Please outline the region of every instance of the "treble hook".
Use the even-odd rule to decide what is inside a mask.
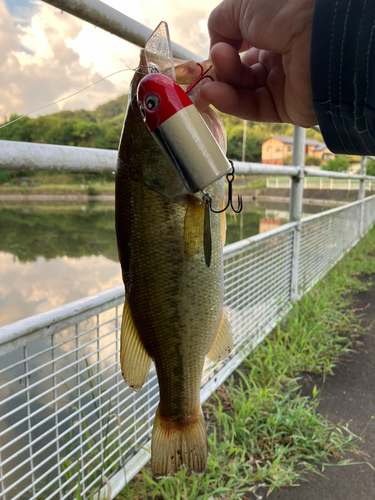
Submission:
[[[227,210],[230,204],[232,210],[236,213],[240,213],[243,208],[242,196],[238,195],[238,208],[236,209],[234,208],[233,203],[232,184],[234,180],[235,169],[234,168],[233,161],[228,160],[232,166],[232,170],[226,176],[228,183],[228,200],[226,206],[221,210],[214,210],[212,207],[212,200],[211,196],[202,190],[204,195],[203,200],[209,206],[210,210],[214,213],[221,213]]]

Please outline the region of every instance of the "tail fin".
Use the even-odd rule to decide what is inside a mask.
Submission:
[[[176,472],[183,466],[187,466],[192,472],[199,473],[204,472],[206,466],[208,450],[207,438],[203,413],[200,405],[195,416],[190,416],[184,419],[178,420],[172,420],[161,417],[159,407],[156,413],[153,431],[151,449],[151,465],[154,477],[164,477],[172,472]]]

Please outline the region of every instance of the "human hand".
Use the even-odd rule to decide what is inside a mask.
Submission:
[[[317,123],[312,104],[312,95],[310,77],[310,53],[313,12],[315,0],[225,0],[212,11],[208,21],[208,26],[211,39],[211,58],[216,71],[218,82],[209,82],[202,86],[201,96],[221,111],[245,119],[270,122],[286,122],[305,127],[309,127]],[[237,51],[246,51],[241,60]]]

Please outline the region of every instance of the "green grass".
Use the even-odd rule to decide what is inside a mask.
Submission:
[[[247,187],[251,189],[258,189],[265,188],[266,186],[266,178],[264,177],[262,178],[255,179],[251,181],[250,181]]]
[[[154,481],[148,467],[138,474],[116,498],[123,500],[155,499],[208,500],[211,496],[233,500],[243,498],[244,493],[266,481],[271,491],[280,487],[295,484],[304,480],[306,471],[321,474],[322,466],[335,457],[337,465],[347,465],[352,462],[342,458],[345,452],[352,451],[355,463],[358,438],[351,433],[348,424],[336,425],[326,420],[318,411],[319,391],[314,387],[311,397],[301,396],[300,385],[303,373],[322,374],[323,378],[332,375],[339,358],[351,352],[353,340],[364,331],[353,311],[355,304],[353,293],[371,288],[371,275],[375,274],[375,227],[355,249],[346,256],[301,300],[268,338],[262,343],[204,406],[208,429],[210,454],[205,474],[200,476],[190,475],[183,468],[176,476]],[[358,281],[360,275],[368,276]]]

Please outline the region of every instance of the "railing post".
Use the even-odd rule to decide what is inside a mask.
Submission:
[[[365,178],[361,178],[359,182],[358,200],[362,200],[360,212],[360,238],[362,238],[364,234],[364,210],[365,188],[365,182],[366,184]],[[360,175],[366,176],[366,165],[367,157],[363,156],[362,155],[360,162]]]
[[[300,175],[292,178],[290,194],[289,219],[290,222],[298,222],[294,232],[292,260],[291,281],[291,299],[294,304],[297,301],[299,296],[298,289],[298,278],[299,256],[300,247],[301,225],[303,198],[304,170],[305,148],[306,129],[294,126],[293,141],[293,146],[292,165],[300,167]]]

